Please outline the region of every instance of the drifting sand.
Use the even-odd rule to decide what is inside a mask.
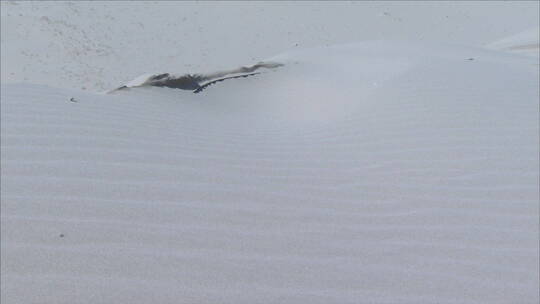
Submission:
[[[491,50],[438,43],[400,42],[383,40],[291,51],[266,59],[286,64],[281,69],[249,78],[224,81],[198,94],[167,88],[137,88],[110,96],[29,83],[1,84],[1,303],[469,303],[538,303],[539,270],[539,188],[538,57],[516,55],[508,50]]]

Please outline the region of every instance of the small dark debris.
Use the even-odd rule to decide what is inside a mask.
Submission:
[[[66,235],[63,234],[60,234],[59,237],[62,238]]]
[[[73,97],[69,99],[71,100],[69,101],[73,102],[77,102],[77,100]]]
[[[467,60],[471,61],[475,59],[473,58],[468,58]]]

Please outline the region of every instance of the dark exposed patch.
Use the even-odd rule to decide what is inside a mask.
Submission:
[[[199,87],[192,92],[194,93],[198,93],[202,91],[209,86],[222,81],[229,79],[239,78],[243,78],[259,74],[261,73],[252,73],[250,74],[240,75],[228,77],[211,81]]]
[[[260,68],[265,68],[269,69],[284,66],[280,63],[270,62],[260,62],[252,66],[246,67],[241,67],[236,69],[224,71],[220,71],[208,74],[188,74],[180,76],[172,75],[168,73],[163,73],[151,76],[141,83],[130,86],[125,85],[108,92],[109,93],[133,87],[147,86],[164,87],[186,90],[189,90],[195,93],[199,93],[210,85],[229,79],[249,77],[250,76],[259,74],[259,72],[253,72]],[[237,74],[242,73],[241,76]]]
[[[169,76],[169,73],[164,73],[162,74],[156,75],[151,78],[151,80],[159,80]]]
[[[190,74],[182,76],[183,77],[173,78],[169,77],[169,74],[162,74],[155,76],[159,79],[152,79],[152,81],[156,81],[149,84],[152,86],[174,88],[186,90],[195,90],[200,87],[199,83],[202,81],[202,77],[198,75],[192,75]]]

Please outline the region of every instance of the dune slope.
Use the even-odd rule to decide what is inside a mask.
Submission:
[[[3,84],[1,100],[2,222],[2,303],[468,303],[538,303],[538,293],[538,59],[492,51],[455,46],[376,41],[284,53],[269,59],[286,65],[271,73],[220,83],[198,94],[168,88],[138,88],[109,96],[27,84]]]

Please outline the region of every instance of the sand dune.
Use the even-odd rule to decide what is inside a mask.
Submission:
[[[526,30],[512,35],[488,44],[487,47],[493,49],[504,51],[517,53],[521,55],[525,55],[539,58],[540,54],[540,43],[539,45],[540,30],[538,26]]]
[[[275,72],[219,83],[199,94],[167,88],[138,88],[110,96],[29,84],[3,84],[1,104],[2,168],[2,303],[490,303],[538,303],[538,145],[538,59],[494,51],[440,44],[376,41],[287,52],[269,59],[286,64]]]

